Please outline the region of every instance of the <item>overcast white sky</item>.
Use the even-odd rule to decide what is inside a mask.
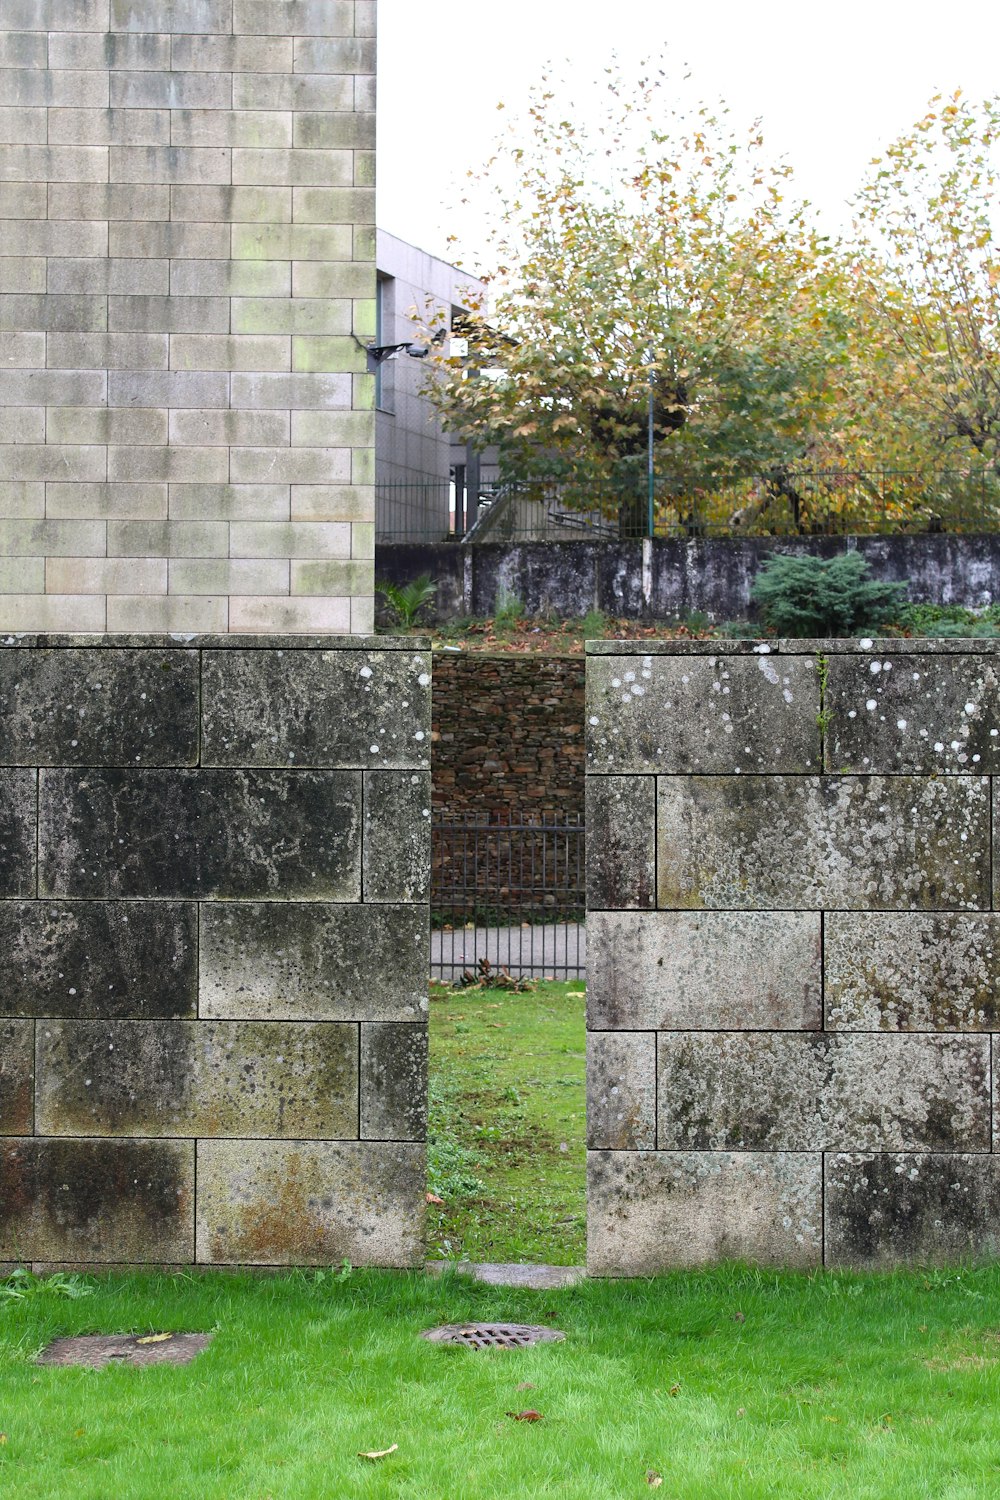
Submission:
[[[495,112],[499,99],[516,114],[547,60],[569,63],[563,71],[582,82],[598,77],[614,50],[625,67],[667,46],[678,71],[690,64],[699,96],[726,99],[736,123],[762,116],[770,149],[791,159],[800,193],[815,202],[831,232],[849,220],[846,201],[872,156],[921,114],[932,92],[960,87],[973,96],[1000,92],[1000,4],[995,0],[914,1],[840,0],[824,6],[812,0],[466,0],[379,0],[379,225],[449,260],[448,233],[457,233],[464,244],[479,240],[479,220],[458,204],[466,171],[485,161],[506,117]]]

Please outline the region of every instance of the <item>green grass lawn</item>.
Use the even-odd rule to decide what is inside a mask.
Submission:
[[[590,1283],[553,1294],[498,1290],[457,1278],[370,1272],[275,1277],[114,1275],[95,1283],[93,1295],[70,1302],[45,1289],[0,1307],[0,1494],[26,1500],[383,1500],[533,1500],[540,1496],[609,1500],[648,1494],[647,1472],[661,1474],[664,1500],[795,1497],[819,1500],[963,1500],[1000,1494],[1000,1270],[877,1277],[776,1275],[728,1268],[637,1283]],[[31,1358],[52,1336],[81,1332],[146,1332],[163,1329],[216,1330],[214,1345],[188,1368],[37,1369]],[[476,1353],[432,1347],[417,1337],[429,1325],[475,1318],[551,1321],[567,1331],[566,1344],[517,1353]],[[395,1444],[399,1451],[374,1465],[356,1455]],[[529,1406],[544,1416],[532,1426],[505,1416]]]
[[[585,1147],[585,1000],[583,983],[541,983],[529,994],[473,990],[457,992],[437,987],[431,989],[430,1055],[429,1189],[445,1203],[428,1207],[429,1257],[584,1265],[586,1230]]]

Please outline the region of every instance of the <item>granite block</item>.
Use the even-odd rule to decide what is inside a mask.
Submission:
[[[428,1031],[426,1025],[368,1022],[360,1026],[360,1136],[366,1140],[405,1141],[425,1141],[427,1132]]]
[[[34,1024],[27,1020],[0,1021],[0,1136],[28,1136],[34,1132]]]
[[[655,778],[646,776],[591,776],[586,782],[586,822],[588,838],[587,876],[587,901],[589,910],[649,908],[655,906],[656,866],[656,815]]]
[[[430,871],[431,786],[429,772],[369,771],[364,773],[363,889],[365,901],[389,903],[426,902],[430,896]]]
[[[1000,1029],[1000,914],[830,912],[825,916],[824,937],[825,1025],[827,1030],[932,1032],[937,1031],[984,1032]]]
[[[650,1151],[656,1150],[656,1036],[654,1032],[592,1032],[587,1038],[587,1144],[591,1150]]]
[[[880,1270],[899,1265],[944,1265],[973,1260],[996,1261],[1000,1253],[1000,1157],[957,1154],[873,1154],[851,1153],[827,1157],[825,1175],[825,1258],[827,1265]]]
[[[32,770],[0,769],[0,898],[34,895],[36,882],[36,808],[38,773]]]

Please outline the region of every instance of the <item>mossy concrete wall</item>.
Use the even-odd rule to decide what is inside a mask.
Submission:
[[[420,643],[359,638],[221,638],[183,643],[169,637],[6,637],[0,644],[0,1258],[35,1263],[281,1264],[338,1262],[403,1266],[421,1264],[424,1191],[430,793],[430,663]]]
[[[587,647],[589,1267],[597,1275],[639,1275],[730,1258],[795,1267],[943,1262],[1000,1254],[1000,1136],[995,1105],[1000,1041],[1000,865],[994,832],[1000,768],[1000,658],[991,643],[894,641],[651,644],[643,651],[611,641]]]

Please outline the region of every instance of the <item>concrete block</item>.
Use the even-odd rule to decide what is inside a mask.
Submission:
[[[417,1267],[423,1263],[422,1217],[426,1167],[424,1147],[405,1143],[373,1143],[200,1141],[198,1145],[198,1209],[196,1251],[199,1262],[217,1264],[335,1264],[347,1259],[353,1265]]]
[[[290,418],[287,412],[247,412],[236,410],[209,409],[177,411],[170,414],[170,443],[179,446],[226,446],[251,443],[255,441],[275,446],[288,445],[290,436]]]
[[[172,520],[241,521],[276,521],[287,519],[289,515],[289,487],[281,485],[247,485],[243,486],[184,484],[170,484],[170,516]]]
[[[320,652],[228,651],[205,651],[202,663],[202,763],[207,766],[313,766],[367,769],[430,769],[430,661],[426,653],[344,650]]]
[[[108,182],[108,151],[106,147],[83,145],[0,145],[0,181],[19,181]],[[0,70],[0,98],[3,93],[3,70]],[[68,77],[68,74],[48,74],[50,78]]]
[[[304,336],[292,338],[292,370],[305,373],[321,373],[333,371],[354,371],[354,381],[359,378],[358,372],[364,355],[352,337],[341,336],[321,337]],[[373,409],[372,400],[361,410]],[[353,404],[357,408],[358,402],[352,389]],[[367,381],[372,377],[364,376]]]
[[[228,601],[224,598],[180,596],[133,595],[109,597],[107,603],[107,631],[114,633],[160,633],[164,632],[223,633],[229,628]]]
[[[355,0],[355,35],[359,36],[374,37],[377,32],[377,0]]]
[[[1000,986],[1000,916],[985,912],[978,915],[862,912],[828,912],[825,917],[824,970],[827,1030],[861,1031],[948,1031],[981,1032],[1000,1028],[997,991]]]
[[[110,181],[124,183],[184,184],[207,183],[231,183],[231,151],[226,148],[169,147],[111,147],[109,154]],[[150,80],[158,75],[136,74],[136,78]],[[201,75],[169,75],[180,80]]]
[[[290,491],[292,520],[306,522],[352,522],[352,546],[358,523],[370,523],[375,515],[374,489],[347,485],[311,486],[292,485]]]
[[[342,300],[298,299],[273,297],[255,298],[233,297],[232,302],[232,332],[244,334],[282,334],[297,335],[348,334],[351,330],[350,303]]]
[[[229,299],[223,297],[167,296],[111,296],[107,302],[108,330],[120,332],[151,331],[168,333],[202,331],[208,333],[227,333],[229,325]]]
[[[169,261],[151,258],[129,259],[53,259],[48,260],[48,288],[49,292],[130,295],[153,295],[166,294],[169,289]]]
[[[996,733],[1000,711],[1000,679],[991,657],[961,656],[908,655],[899,659],[840,656],[830,657],[825,705],[831,716],[825,743],[826,766],[835,770],[885,773],[963,774],[995,770],[1000,764],[1000,734]]]
[[[110,446],[107,451],[108,479],[113,482],[155,482],[159,481],[196,482],[224,482],[228,476],[227,450],[216,447],[185,448],[158,446],[146,447]]]
[[[233,105],[235,109],[334,111],[354,110],[354,81],[350,76],[257,74],[238,74],[234,76]]]
[[[295,72],[309,74],[376,74],[376,52],[374,39],[344,36],[332,36],[328,34],[324,37],[310,37],[295,41]]]
[[[279,36],[186,35],[173,35],[170,66],[175,71],[199,71],[211,73],[291,74],[293,65],[293,46],[291,37]]]
[[[374,262],[340,262],[325,264],[318,262],[305,262],[295,265],[293,277],[293,294],[300,297],[314,297],[369,298],[374,294],[375,278]]]
[[[426,1025],[368,1022],[360,1026],[360,1133],[363,1140],[422,1141],[426,1140],[427,1112],[428,1035]]]
[[[179,650],[83,649],[0,652],[0,764],[29,766],[84,765],[160,766],[197,764],[199,752],[199,665],[194,653]]]
[[[194,1253],[194,1143],[189,1141],[148,1141],[7,1139],[0,1149],[0,1254],[6,1260],[78,1263],[191,1263]]]
[[[174,297],[250,295],[287,297],[291,290],[290,268],[288,262],[276,261],[243,262],[221,261],[189,261],[177,262],[172,270],[170,291]]]
[[[41,519],[45,513],[45,483],[36,481],[0,481],[0,516],[10,519]]]
[[[151,1021],[195,1015],[198,984],[197,908],[194,903],[154,902],[0,901],[0,1013],[8,1016],[85,1018],[112,1017]]]
[[[350,600],[350,627],[352,634],[372,634],[375,628],[373,595],[369,594],[365,597],[355,597]]]
[[[187,72],[122,71],[110,73],[110,106],[140,111],[159,110],[175,111],[214,110],[222,113],[232,110],[232,80],[231,75]],[[196,177],[142,175],[138,178],[112,170],[112,180],[127,181],[198,181]],[[213,175],[204,179],[208,181],[225,181],[230,179]],[[161,159],[169,162],[172,157],[164,155]]]
[[[715,777],[659,778],[657,823],[658,903],[663,908],[815,908],[931,910],[989,908],[988,881],[989,803],[986,777],[955,777],[940,781],[901,777]]]
[[[48,334],[48,361],[53,369],[95,372],[87,378],[100,393],[99,400],[68,402],[55,398],[49,403],[55,405],[91,405],[106,404],[108,381],[104,371],[130,370],[145,371],[166,370],[169,350],[168,335],[159,332],[143,334],[101,333],[91,334]],[[155,406],[154,402],[144,404]]]
[[[0,558],[0,595],[45,594],[45,558],[35,558],[15,557],[13,558]]]
[[[47,142],[47,112],[43,107],[33,108],[0,107],[0,144],[38,144]],[[2,55],[4,37],[0,34],[0,55]]]
[[[85,110],[75,109],[48,110],[48,143],[53,144],[73,144],[109,146],[127,145],[132,146],[170,145],[171,136],[171,119],[169,110],[116,108]]]
[[[245,558],[295,558],[350,557],[350,527],[345,523],[262,523],[234,523],[231,530],[231,551],[234,556]],[[236,463],[237,456],[250,455],[258,450],[233,450],[232,463],[234,477],[250,479],[254,470],[262,475],[281,466],[262,462],[254,464],[247,460]],[[297,450],[293,451],[269,450],[287,461],[303,453],[311,455],[323,450]],[[278,471],[271,476],[280,481],[285,477]]]
[[[146,252],[131,246],[140,244],[143,237],[153,226],[145,221],[167,220],[170,210],[169,187],[158,184],[124,184],[105,181],[89,183],[52,183],[48,191],[48,215],[50,220],[92,221],[70,228],[64,225],[51,225],[51,229],[67,247],[54,249],[47,253],[77,256],[108,253],[108,227],[101,220],[116,221],[113,232],[121,242],[121,248],[112,249],[112,255],[137,256]],[[99,244],[102,237],[103,249],[93,248],[87,241],[94,238]]]
[[[897,1265],[921,1266],[981,1260],[994,1261],[1000,1253],[1000,1157],[956,1154],[852,1154],[827,1157],[825,1179],[825,1262],[831,1266],[887,1269]]]
[[[189,522],[173,520],[153,521],[130,520],[110,522],[108,530],[108,555],[133,558],[156,557],[170,558],[183,557],[199,558],[228,557],[229,527],[223,522]]]
[[[36,220],[46,215],[47,185],[43,183],[20,183],[0,183],[0,216],[7,220]],[[7,223],[5,227],[5,243],[19,244],[26,235],[38,237],[47,226],[39,224],[24,225]],[[92,226],[92,235],[102,235],[106,247],[106,229],[102,226]],[[22,253],[12,249],[10,253]],[[14,113],[22,113],[18,108]]]
[[[50,447],[39,445],[19,444],[0,448],[0,480],[63,480],[100,481],[106,479],[107,460],[105,448],[99,446],[69,445]],[[0,523],[0,538],[8,538],[12,551],[20,545],[17,538],[25,533],[25,528],[19,523]],[[31,546],[26,555],[38,555],[38,549]]]
[[[38,522],[0,521],[0,553],[9,556],[63,556],[72,558],[104,556],[106,546],[105,529],[103,523],[87,521],[55,521],[46,519]]]
[[[375,553],[375,529],[373,524],[355,522],[352,526],[352,558],[357,559],[365,559],[374,561]]]
[[[137,521],[166,518],[168,501],[166,484],[59,484],[50,482],[45,485],[45,513],[51,519],[99,519],[112,521],[124,518]]]
[[[654,907],[656,900],[656,798],[654,777],[588,777],[586,789],[586,817],[588,836],[587,901],[589,910]]]
[[[591,1032],[587,1039],[587,1144],[590,1149],[626,1151],[654,1151],[657,1145],[656,1128],[656,1037],[654,1032]]]
[[[300,111],[293,116],[294,124],[293,144],[297,147],[314,148],[372,148],[375,143],[374,116],[367,114],[359,114],[352,111],[335,112],[327,111]]]
[[[48,39],[45,32],[6,30],[0,36],[0,67],[20,69],[45,69],[48,65]]]
[[[195,186],[179,184],[170,188],[170,218],[179,221],[203,222],[224,227],[231,238],[231,225],[242,223],[277,223],[290,222],[292,218],[292,197],[290,187],[274,187],[211,185]],[[203,258],[212,258],[212,252],[206,252]]]
[[[137,224],[110,223],[108,240],[111,255],[145,256],[157,258],[225,258],[228,254],[231,227],[226,223],[192,223],[151,221]]]
[[[7,407],[18,406],[36,407],[40,405],[57,406],[68,405],[96,407],[107,403],[108,377],[103,371],[16,370],[0,369],[0,403]],[[61,336],[51,335],[53,341]]]
[[[353,153],[347,150],[271,149],[263,141],[260,148],[235,147],[232,156],[232,180],[235,184],[350,187],[353,179]],[[291,111],[286,115],[290,126]]]
[[[771,912],[591,912],[588,917],[588,1025],[599,1030],[722,1030],[815,1031],[823,1028],[821,926],[819,913]]]
[[[349,447],[374,445],[375,437],[374,413],[338,411],[295,411],[291,415],[291,441],[293,446],[318,446]]]
[[[293,187],[293,218],[298,223],[339,224],[374,223],[374,189],[369,187],[303,187]]]
[[[164,407],[169,409],[198,408],[226,408],[229,404],[229,376],[223,372],[162,371],[113,371],[108,378],[108,403],[114,407]]]
[[[0,328],[9,331],[102,331],[107,327],[107,300],[100,296],[67,296],[39,294],[0,294]]]
[[[41,891],[46,896],[205,899],[359,900],[360,894],[361,780],[359,773],[335,771],[102,771],[42,770],[40,808]]]
[[[313,35],[325,37],[351,37],[354,27],[354,9],[351,0],[234,0],[233,30],[238,33],[290,35]]]
[[[670,1150],[990,1150],[990,1063],[987,1039],[976,1037],[842,1034],[835,1036],[800,1033],[662,1033],[658,1038],[658,1146]]]
[[[374,566],[372,560],[352,560],[348,561],[292,561],[290,591],[295,596],[321,596],[344,595],[356,597],[374,592]]]
[[[0,1136],[19,1136],[30,1135],[34,1128],[33,1105],[34,1055],[34,1024],[26,1020],[0,1022]]]
[[[12,407],[4,409],[0,407],[0,444],[39,444],[45,442],[45,408]]]
[[[199,1016],[210,1018],[300,1021],[358,1021],[415,1022],[427,1015],[426,977],[429,957],[428,913],[415,905],[333,905],[315,901],[296,903],[270,901],[262,904],[223,902],[201,906]]]
[[[819,1153],[692,1153],[608,1151],[588,1153],[588,1273],[593,1276],[651,1276],[675,1269],[738,1260],[760,1265],[807,1269],[822,1263],[822,1161]]]
[[[101,596],[83,596],[77,597],[22,594],[0,596],[0,631],[19,631],[37,633],[102,633],[106,627],[106,602]]]
[[[154,1024],[129,1020],[50,1020],[38,1025],[35,1095],[36,1129],[44,1136],[214,1137],[356,1139],[358,1131],[358,1034],[355,1025],[162,1019]]]
[[[256,373],[252,374],[234,373],[232,383],[233,405],[240,409],[325,410],[340,408],[349,411],[351,404],[350,376],[339,373],[300,373],[290,374]]]
[[[45,335],[41,333],[21,333],[0,333],[0,369],[17,368],[21,369],[42,367],[45,363]]]
[[[233,29],[233,0],[111,0],[111,29],[119,31],[186,33],[231,33]]]
[[[169,592],[178,594],[227,596],[232,594],[271,596],[289,591],[289,565],[287,560],[199,559],[173,559],[169,565]]]
[[[167,413],[165,409],[110,408],[102,406],[90,408],[70,407],[52,407],[48,408],[45,437],[49,444],[112,445],[138,444],[146,446],[166,444],[167,440]]]
[[[192,371],[288,371],[291,364],[291,336],[231,336],[175,334],[170,338],[170,364],[172,369]]]
[[[351,450],[351,482],[355,485],[362,485],[375,484],[375,458],[374,449],[356,449]]]
[[[229,602],[230,630],[235,633],[292,634],[353,634],[351,607],[353,602],[346,598],[233,598]]]
[[[362,863],[364,901],[384,903],[427,902],[430,894],[430,824],[431,792],[429,772],[384,770],[364,772],[364,833]]]
[[[41,258],[26,258],[4,257],[0,263],[0,293],[44,293],[46,281],[46,262]]]
[[[109,103],[109,74],[105,71],[81,71],[73,70],[45,71],[33,68],[8,68],[0,70],[0,106],[33,108],[42,107],[108,108]],[[24,181],[49,180],[43,172],[39,177],[23,176]]]
[[[144,33],[108,32],[104,34],[52,32],[48,40],[48,66],[52,68],[70,68],[90,70],[109,69],[113,71],[133,69],[169,70],[171,63],[171,37],[154,31]]]
[[[165,559],[48,558],[45,570],[46,593],[66,595],[161,594],[167,592],[167,564]]]
[[[617,773],[657,771],[661,773],[778,771],[797,772],[820,769],[819,684],[813,657],[656,657],[639,654],[590,658],[587,669],[588,771]]]

